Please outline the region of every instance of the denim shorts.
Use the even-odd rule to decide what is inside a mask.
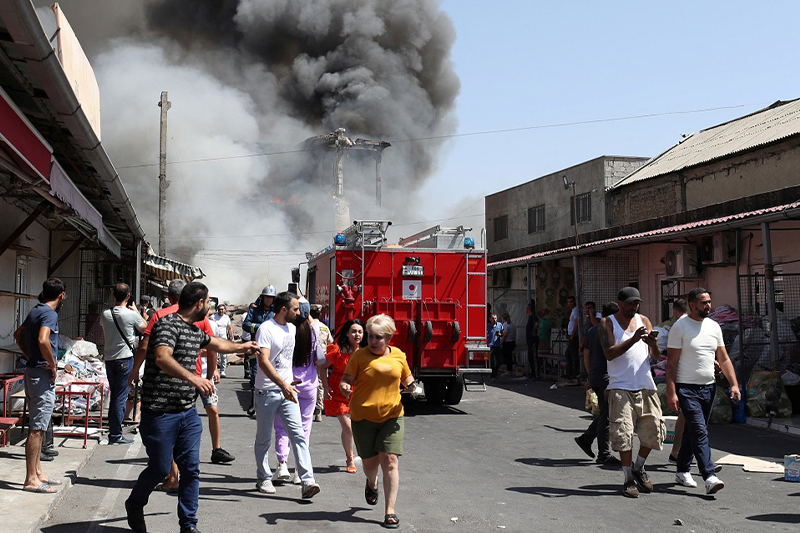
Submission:
[[[30,419],[30,430],[39,431],[43,431],[47,430],[52,416],[55,402],[55,383],[51,380],[53,379],[52,372],[46,368],[33,368],[27,367],[25,371],[24,379]]]

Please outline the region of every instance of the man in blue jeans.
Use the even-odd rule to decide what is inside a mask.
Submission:
[[[104,310],[101,316],[101,325],[104,332],[105,344],[104,356],[110,392],[110,401],[108,415],[109,435],[108,444],[132,444],[133,440],[122,436],[122,421],[124,417],[126,401],[130,389],[129,380],[133,366],[137,331],[141,333],[145,330],[146,322],[136,308],[131,296],[130,287],[124,283],[117,283],[113,288],[115,304],[112,308]]]
[[[198,350],[206,346],[216,352],[232,353],[244,350],[250,354],[258,349],[255,343],[238,344],[208,335],[193,324],[208,314],[208,289],[203,283],[193,282],[185,286],[180,296],[177,312],[163,317],[154,324],[146,357],[142,394],[142,410],[140,431],[149,459],[147,467],[143,470],[125,503],[128,524],[134,532],[145,532],[144,507],[157,484],[169,473],[173,457],[180,471],[178,514],[181,533],[196,533],[199,486],[199,450],[202,424],[195,408],[195,391],[208,396],[215,390],[212,381],[195,374]]]
[[[667,346],[668,358],[666,375],[668,405],[674,412],[680,409],[686,420],[681,446],[677,459],[676,483],[688,487],[697,487],[690,473],[692,454],[697,460],[699,469],[705,481],[706,494],[714,494],[724,488],[724,484],[715,474],[715,465],[711,459],[708,435],[708,421],[711,413],[716,387],[713,361],[717,360],[725,377],[731,385],[731,398],[734,403],[740,401],[740,393],[734,369],[726,351],[720,326],[713,320],[708,318],[711,308],[711,295],[705,288],[696,288],[691,290],[688,296],[689,314],[678,319],[670,330]]]

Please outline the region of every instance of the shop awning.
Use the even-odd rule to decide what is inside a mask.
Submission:
[[[144,264],[151,273],[164,280],[180,279],[191,281],[205,277],[203,271],[198,267],[179,262],[168,258],[149,253],[145,257]]]
[[[0,87],[0,140],[10,155],[21,168],[35,176],[45,180],[49,180],[51,156],[52,150],[49,145],[38,133],[13,102],[9,96]]]
[[[597,251],[618,248],[640,244],[661,242],[678,237],[707,235],[716,231],[724,229],[735,229],[758,223],[800,218],[800,200],[788,204],[742,213],[671,226],[654,230],[585,243],[536,253],[514,258],[489,263],[487,268],[504,268],[540,262],[546,260],[554,260],[575,255],[581,255]]]

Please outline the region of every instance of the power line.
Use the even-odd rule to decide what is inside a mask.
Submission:
[[[624,121],[675,115],[693,114],[724,110],[737,109],[761,104],[739,104],[735,105],[689,110],[670,111],[657,113],[650,113],[626,116],[536,125],[512,128],[489,130],[405,139],[389,139],[388,142],[395,143],[406,143],[497,134],[555,128]],[[246,158],[263,157],[295,153],[310,152],[317,148],[303,148],[277,151],[204,158],[182,160],[167,162],[168,165],[220,161]],[[147,163],[121,166],[115,167],[118,170],[151,167],[158,166],[158,163]]]

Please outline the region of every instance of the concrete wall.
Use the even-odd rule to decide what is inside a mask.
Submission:
[[[572,236],[575,232],[570,217],[572,197],[572,189],[564,189],[563,178],[576,183],[576,195],[591,193],[591,221],[579,224],[579,232],[583,233],[607,227],[605,188],[615,183],[646,162],[646,158],[603,156],[557,172],[537,178],[521,185],[487,196],[485,200],[486,225],[488,237],[488,247],[490,255],[507,252]],[[545,205],[545,230],[528,234],[528,208]],[[508,216],[508,238],[496,241],[494,233],[494,219],[504,216]]]

